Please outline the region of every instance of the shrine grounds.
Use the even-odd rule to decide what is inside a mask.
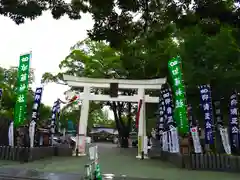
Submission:
[[[231,173],[218,172],[202,171],[198,171],[182,169],[177,168],[165,162],[163,162],[157,159],[139,160],[135,158],[137,151],[138,150],[133,148],[125,149],[117,148],[116,145],[109,143],[98,144],[99,149],[100,165],[102,173],[113,174],[116,176],[126,175],[126,179],[140,179],[145,178],[149,180],[151,179],[168,180],[205,180],[239,180],[240,177],[239,174]],[[79,176],[84,174],[84,166],[88,161],[88,157],[53,157],[47,159],[21,164],[18,162],[4,161],[0,161],[0,175],[5,171],[10,171],[11,169],[21,174],[21,172],[25,172],[25,175],[29,177],[37,177],[44,173],[49,173],[59,175],[65,178],[58,178],[58,180],[66,179],[66,175],[70,173]],[[69,180],[74,180],[77,178],[67,178]],[[27,174],[27,170],[29,170]]]

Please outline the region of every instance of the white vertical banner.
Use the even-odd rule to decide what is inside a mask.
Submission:
[[[169,152],[173,152],[172,138],[171,131],[169,131],[171,130],[167,131],[168,137],[168,146]]]
[[[191,133],[194,147],[194,152],[197,153],[202,153],[202,146],[201,148],[200,140],[198,132],[198,128],[197,127],[193,127],[191,128],[190,129]]]
[[[32,120],[29,126],[29,131],[30,145],[31,148],[34,147],[34,140],[35,130],[36,122],[33,120]]]
[[[222,141],[222,143],[225,151],[229,156],[231,153],[231,149],[229,139],[228,132],[227,128],[220,128],[219,131],[220,129],[220,133]]]
[[[148,137],[146,136],[144,136],[144,140],[143,147],[144,155],[148,155]]]
[[[163,142],[162,146],[162,150],[164,151],[168,151],[168,135],[167,131],[164,131],[162,137],[162,144]]]
[[[12,121],[9,126],[8,135],[9,142],[9,146],[12,146],[13,148],[14,144],[14,125]]]
[[[89,157],[91,161],[97,161],[98,159],[98,146],[93,146],[89,148]]]
[[[172,127],[170,130],[171,139],[172,149],[172,153],[179,153],[180,152],[179,145],[179,141],[177,129],[176,127]]]

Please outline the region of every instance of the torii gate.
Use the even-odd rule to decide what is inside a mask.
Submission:
[[[138,129],[138,153],[137,158],[142,158],[143,153],[147,146],[146,138],[146,130],[145,107],[145,103],[159,103],[159,97],[153,97],[145,94],[145,90],[150,89],[156,89],[160,90],[162,84],[166,83],[166,78],[139,80],[117,79],[108,79],[92,78],[78,77],[67,75],[63,75],[64,81],[71,87],[83,87],[83,92],[78,98],[82,101],[81,107],[81,111],[79,123],[77,139],[76,144],[77,151],[81,155],[85,155],[85,140],[87,129],[89,109],[89,101],[113,101],[130,102],[134,102],[138,103],[141,99],[142,103],[142,106],[140,110],[139,124]],[[109,88],[113,84],[117,84],[117,88],[122,89],[137,89],[137,95],[129,96],[125,96],[121,95],[116,97],[110,97],[110,95],[96,95],[90,93],[90,88]]]

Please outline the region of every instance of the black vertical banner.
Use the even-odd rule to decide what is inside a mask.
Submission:
[[[213,103],[214,107],[214,111],[216,122],[217,129],[219,129],[223,127],[223,116],[221,110],[221,101],[219,100],[215,100]]]
[[[60,102],[59,98],[56,102],[55,100],[52,110],[51,125],[51,133],[54,134],[56,129],[56,120],[57,116],[60,106]]]
[[[238,119],[238,106],[237,108],[238,101],[237,96],[237,92],[233,92],[231,96],[230,97],[229,111],[230,115],[229,124],[230,129],[229,129],[231,141],[231,144],[232,152],[236,153],[238,151],[239,147],[239,141],[238,136],[239,136]]]
[[[40,88],[36,88],[35,94],[34,97],[34,101],[32,111],[32,121],[35,121],[36,122],[38,118],[39,114],[39,111],[41,102],[42,92],[43,88],[41,86]]]
[[[1,101],[3,91],[0,87],[0,99]]]
[[[170,131],[171,129],[176,127],[176,123],[174,122],[173,115],[173,99],[171,90],[166,84],[165,88],[164,86],[162,86],[161,93],[163,98],[164,106],[163,111],[164,109],[164,120],[165,118],[164,126],[164,131],[167,131],[168,137],[168,145],[169,143],[168,149],[169,147],[168,151],[172,152],[171,148],[174,146],[172,144],[171,133]]]
[[[1,103],[3,91],[4,90],[0,88],[0,111],[1,109]]]
[[[196,118],[194,117],[193,108],[192,110],[192,105],[190,104],[189,103],[187,107],[188,113],[189,125],[190,127],[194,127],[198,126],[198,122]]]
[[[214,144],[213,129],[213,120],[212,105],[211,90],[210,85],[203,85],[199,86],[201,101],[202,109],[204,113],[205,125],[205,144],[213,145]]]
[[[176,123],[174,122],[173,115],[173,103],[171,90],[170,88],[166,88],[164,89],[163,89],[162,93],[164,104],[164,112],[166,119],[166,126],[167,130],[169,130],[173,127],[176,127]]]
[[[164,131],[164,103],[161,93],[159,97],[158,112],[158,116],[157,116],[158,118],[156,128],[156,137],[159,141],[160,139],[160,145],[162,142],[161,143],[162,139],[162,135]]]
[[[223,153],[225,152],[224,149],[222,142],[220,133],[220,129],[223,128],[223,116],[221,110],[221,101],[219,100],[215,100],[214,102],[213,100],[213,105],[214,109],[213,107],[215,117],[216,127],[215,125],[216,129],[215,128],[216,132],[216,146],[217,150],[219,153]]]

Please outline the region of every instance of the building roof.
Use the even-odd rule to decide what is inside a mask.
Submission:
[[[90,133],[91,133],[91,134],[103,132],[111,134],[118,134],[118,131],[117,130],[112,128],[99,127],[96,127],[92,128],[92,129]]]

